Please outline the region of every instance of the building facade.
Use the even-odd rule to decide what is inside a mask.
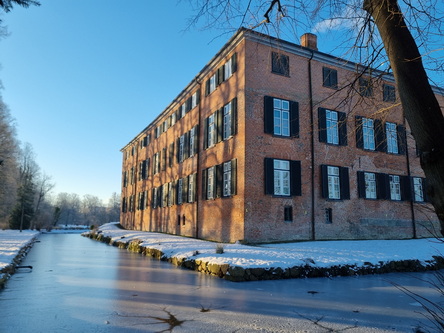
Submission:
[[[357,65],[317,51],[315,35],[305,34],[298,45],[242,28],[231,39],[166,109],[150,124],[122,149],[123,155],[121,224],[128,229],[161,232],[224,242],[242,241],[252,243],[281,241],[343,239],[382,239],[424,237],[437,228],[437,218],[426,198],[424,174],[421,169],[414,142],[400,106],[393,77],[376,71],[364,75]],[[436,91],[440,104],[444,105],[443,91]]]

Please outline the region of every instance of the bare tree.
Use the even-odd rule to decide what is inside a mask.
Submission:
[[[31,229],[34,229],[35,225],[34,225],[37,220],[38,220],[40,213],[40,209],[45,200],[46,197],[49,192],[53,189],[55,185],[51,182],[51,177],[46,174],[43,173],[37,180],[36,188],[35,209],[34,208],[35,213],[31,221]]]
[[[340,22],[346,22],[356,40],[350,47],[352,55],[363,65],[362,69],[366,71],[373,66],[381,68],[383,64],[387,73],[393,73],[397,84],[402,106],[414,137],[421,152],[421,165],[427,178],[427,193],[441,224],[441,234],[444,235],[444,147],[444,119],[441,108],[434,93],[425,69],[425,63],[429,64],[429,70],[443,72],[442,59],[433,59],[434,38],[438,37],[438,42],[442,44],[444,13],[438,12],[443,9],[437,0],[414,1],[403,0],[401,8],[397,0],[354,0],[350,1],[336,0],[321,0],[310,2],[295,0],[253,0],[245,2],[240,0],[189,0],[197,14],[190,22],[190,26],[197,25],[202,18],[206,18],[205,27],[218,27],[225,26],[229,28],[245,26],[255,29],[262,29],[271,34],[279,35],[287,31],[295,32],[298,28],[306,30],[313,22],[320,21],[334,27]],[[415,40],[421,41],[419,48]]]

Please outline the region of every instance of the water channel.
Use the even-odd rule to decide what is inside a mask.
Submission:
[[[0,292],[0,332],[34,333],[43,332],[258,332],[412,332],[416,326],[430,325],[420,312],[424,312],[419,303],[396,288],[392,283],[397,283],[436,302],[442,301],[434,288],[423,280],[433,278],[433,273],[393,274],[375,276],[302,279],[235,283],[184,269],[82,237],[78,234],[42,234],[21,265],[32,265],[33,269],[20,269],[8,282],[5,289]]]

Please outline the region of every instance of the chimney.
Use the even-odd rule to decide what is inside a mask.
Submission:
[[[315,34],[309,33],[304,33],[306,34],[302,35],[300,40],[301,46],[317,51],[318,51],[317,44],[317,37]]]

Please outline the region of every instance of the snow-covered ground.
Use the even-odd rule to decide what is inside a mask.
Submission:
[[[167,257],[192,258],[215,264],[227,264],[244,268],[286,268],[308,264],[319,267],[326,267],[346,265],[355,265],[359,267],[370,264],[375,265],[385,262],[416,259],[423,263],[429,260],[433,261],[433,256],[442,256],[444,252],[444,242],[434,239],[388,240],[332,241],[301,242],[291,243],[270,244],[258,246],[250,246],[239,244],[223,244],[223,254],[216,254],[217,243],[166,234],[124,230],[118,228],[118,223],[109,223],[100,227],[98,231],[107,237],[111,237],[113,241],[121,241],[128,242],[134,240],[142,241],[140,246],[157,249],[163,252]]]
[[[19,254],[20,250],[28,245],[40,232],[35,231],[25,230],[21,232],[18,230],[0,230],[0,271],[12,263],[15,257]]]

